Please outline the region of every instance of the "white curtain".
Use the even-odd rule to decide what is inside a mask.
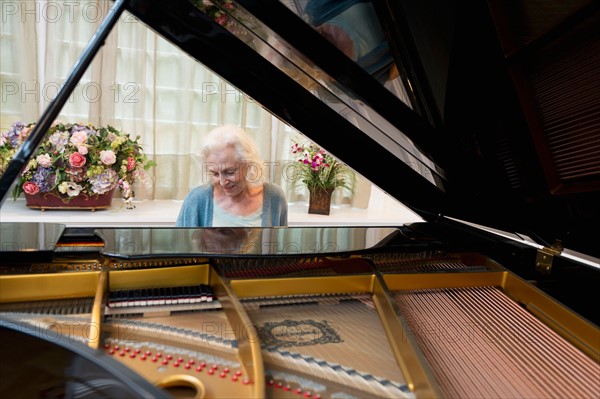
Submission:
[[[38,74],[38,40],[36,18],[36,2],[31,1],[25,2],[12,2],[0,0],[0,123],[2,130],[6,130],[13,121],[28,121],[34,119],[38,116],[39,105],[43,94]]]
[[[182,199],[191,188],[202,183],[202,169],[194,153],[204,134],[215,127],[227,123],[239,125],[248,131],[259,145],[265,164],[265,177],[283,187],[290,202],[307,200],[307,190],[301,186],[294,187],[282,177],[281,166],[290,161],[292,141],[307,141],[302,135],[278,120],[247,96],[150,30],[126,12],[111,33],[60,113],[59,119],[71,122],[90,122],[97,125],[111,125],[132,134],[140,135],[144,150],[157,164],[145,182],[134,187],[137,199]],[[11,14],[12,26],[2,25],[2,84],[7,78],[24,85],[31,80],[40,83],[40,102],[27,101],[14,104],[14,109],[2,110],[2,130],[7,129],[14,120],[35,121],[66,78],[85,47],[114,3],[106,0],[40,1],[28,6],[43,18],[24,18],[23,2],[15,2],[20,9]],[[333,203],[367,207],[369,201],[370,185],[357,176],[355,191],[337,190]],[[5,51],[21,55],[16,61],[13,56],[5,57]],[[37,68],[37,56],[42,60],[43,67]],[[5,43],[12,43],[7,51]],[[36,46],[39,41],[46,45]]]

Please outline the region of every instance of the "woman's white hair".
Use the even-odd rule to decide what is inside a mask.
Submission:
[[[198,152],[203,162],[213,151],[230,146],[234,148],[236,156],[236,161],[248,164],[249,166],[247,178],[250,184],[255,185],[262,184],[263,180],[262,161],[260,157],[257,145],[245,130],[235,125],[224,125],[211,130],[201,143]]]

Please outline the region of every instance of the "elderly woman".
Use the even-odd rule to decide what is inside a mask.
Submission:
[[[287,226],[287,202],[282,189],[275,184],[263,181],[257,146],[243,129],[232,125],[225,125],[211,131],[204,140],[200,150],[200,155],[212,181],[191,190],[185,199],[176,222],[177,227],[252,227]]]

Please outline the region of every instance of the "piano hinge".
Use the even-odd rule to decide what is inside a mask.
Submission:
[[[563,246],[562,241],[557,240],[549,247],[543,247],[537,251],[536,260],[536,271],[546,274],[550,274],[552,268],[553,260],[554,256],[559,255],[563,250]]]

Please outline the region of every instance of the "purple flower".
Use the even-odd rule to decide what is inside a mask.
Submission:
[[[69,133],[67,132],[63,132],[57,131],[51,135],[48,139],[49,141],[52,145],[58,152],[63,152],[65,147],[68,143],[69,137]]]
[[[15,148],[19,146],[20,142],[20,137],[19,135],[21,131],[25,126],[25,124],[20,121],[17,121],[11,125],[11,127],[8,131],[7,137],[11,147]]]
[[[72,126],[70,130],[71,134],[73,134],[77,132],[82,132],[86,133],[87,136],[92,135],[98,135],[97,131],[87,126],[83,125],[76,124]]]
[[[39,167],[35,172],[32,177],[32,181],[39,187],[40,192],[47,192],[51,191],[54,187],[56,183],[56,174],[49,168]]]
[[[91,184],[93,192],[99,194],[103,194],[110,191],[116,187],[119,179],[118,174],[114,170],[110,169],[105,169],[102,173],[93,176],[89,178],[89,183]]]

